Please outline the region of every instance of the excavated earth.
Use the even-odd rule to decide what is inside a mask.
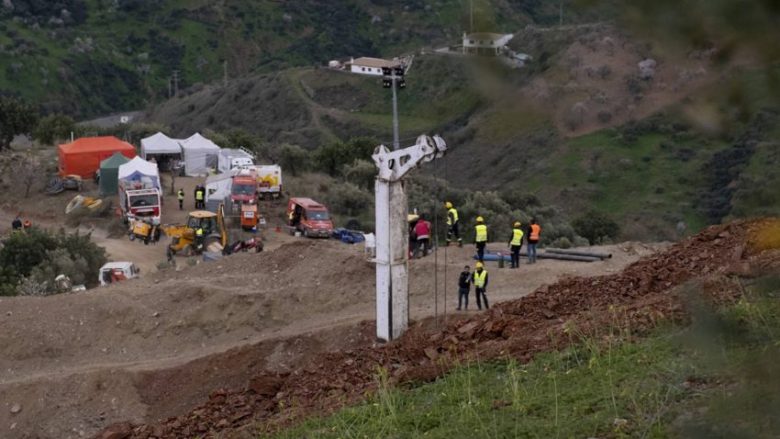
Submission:
[[[686,319],[684,285],[696,280],[707,286],[703,289],[716,304],[733,300],[740,294],[733,277],[755,275],[757,270],[776,270],[780,268],[780,253],[777,234],[780,227],[776,220],[759,220],[712,227],[663,251],[643,258],[618,273],[592,277],[570,277],[539,289],[524,298],[499,303],[485,314],[458,315],[437,326],[432,318],[419,321],[400,339],[386,345],[368,346],[316,354],[302,359],[302,365],[285,371],[255,368],[253,377],[239,387],[217,386],[199,406],[183,415],[173,416],[154,424],[118,423],[104,430],[97,437],[114,439],[135,438],[139,439],[195,437],[254,437],[259,432],[276,430],[308,416],[325,414],[345,405],[359,402],[376,389],[377,368],[386,368],[394,384],[435,380],[457,363],[478,359],[482,360],[511,357],[528,362],[536,353],[562,347],[571,339],[567,334],[572,327],[582,334],[597,334],[601,327],[617,326],[638,333],[649,330],[661,319]],[[186,386],[187,376],[174,376],[164,379],[158,376],[148,383],[152,398],[161,393],[179,391]],[[370,338],[371,324],[363,323],[354,333]],[[118,385],[108,378],[103,385]]]

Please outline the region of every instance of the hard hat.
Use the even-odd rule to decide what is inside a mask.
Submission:
[[[478,216],[476,219],[477,224],[478,223],[480,223],[484,222],[484,220],[482,216]]]
[[[514,227],[521,227],[521,223],[518,221],[517,220],[514,224]]]
[[[453,204],[451,202],[447,201],[446,203],[445,201],[445,208],[449,209],[453,207]]]
[[[476,261],[475,267],[478,268],[482,268],[484,267],[483,263],[478,261],[477,263]]]

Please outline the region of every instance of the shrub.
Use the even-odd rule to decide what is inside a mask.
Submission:
[[[577,234],[587,239],[590,244],[596,244],[604,242],[608,238],[616,238],[619,233],[619,227],[616,222],[604,214],[594,211],[590,211],[574,220],[572,224]]]
[[[315,164],[319,170],[327,173],[332,176],[336,176],[340,174],[344,166],[352,164],[357,160],[370,160],[372,154],[378,142],[373,139],[365,137],[352,138],[347,142],[334,142],[321,147],[316,152],[314,158]]]
[[[346,180],[362,188],[373,190],[375,180],[377,173],[377,169],[374,163],[365,160],[359,159],[352,164],[345,167],[343,172]]]
[[[57,114],[53,114],[40,119],[33,132],[33,137],[41,143],[51,145],[58,141],[69,138],[71,132],[75,132],[75,123],[73,119],[67,115]]]
[[[367,191],[362,190],[354,184],[349,182],[345,182],[331,187],[326,196],[328,206],[332,209],[334,213],[354,217],[359,216],[370,208],[372,204],[373,198]]]
[[[3,246],[0,251],[0,290],[0,295],[14,295],[19,293],[34,294],[43,287],[48,294],[54,292],[55,285],[54,278],[60,274],[65,274],[76,284],[84,284],[89,287],[96,286],[98,269],[106,262],[105,250],[92,242],[89,235],[67,234],[62,231],[55,235],[37,228],[33,228],[22,233],[15,233],[3,242]]]
[[[290,144],[283,144],[279,149],[279,158],[278,162],[285,172],[289,172],[291,175],[296,176],[305,171],[309,168],[309,153],[299,146]]]

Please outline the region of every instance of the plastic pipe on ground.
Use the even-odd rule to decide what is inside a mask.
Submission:
[[[601,259],[607,259],[612,258],[612,254],[604,253],[591,252],[570,250],[558,249],[545,249],[545,252],[550,253],[559,254],[580,256],[593,257]]]

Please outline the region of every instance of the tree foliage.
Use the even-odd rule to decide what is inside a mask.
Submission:
[[[279,154],[278,164],[287,172],[294,176],[298,175],[309,168],[309,153],[298,145],[284,144],[279,149],[278,156]]]
[[[619,234],[620,230],[619,226],[615,221],[604,214],[596,211],[590,211],[574,220],[572,224],[577,234],[587,238],[591,245],[603,243],[607,239],[615,239]]]
[[[23,134],[30,134],[35,126],[37,121],[38,115],[34,108],[21,100],[12,97],[0,96],[0,151],[9,147],[11,142],[15,136]]]
[[[75,284],[84,283],[87,287],[96,286],[98,269],[106,262],[105,250],[92,242],[89,235],[68,234],[63,231],[54,234],[38,228],[32,228],[22,232],[14,233],[4,241],[0,254],[0,295],[18,295],[20,285],[27,288],[31,285],[46,285],[47,290],[52,293],[55,285],[54,278],[60,274],[66,274]]]
[[[33,132],[33,138],[43,144],[52,145],[57,142],[68,138],[71,132],[75,132],[75,121],[69,116],[61,114],[54,114],[41,118],[38,122]]]
[[[325,172],[332,176],[336,176],[341,174],[345,166],[351,165],[357,160],[369,160],[379,142],[369,137],[355,137],[346,142],[334,142],[323,146],[316,151],[314,158],[315,164],[320,171]]]

